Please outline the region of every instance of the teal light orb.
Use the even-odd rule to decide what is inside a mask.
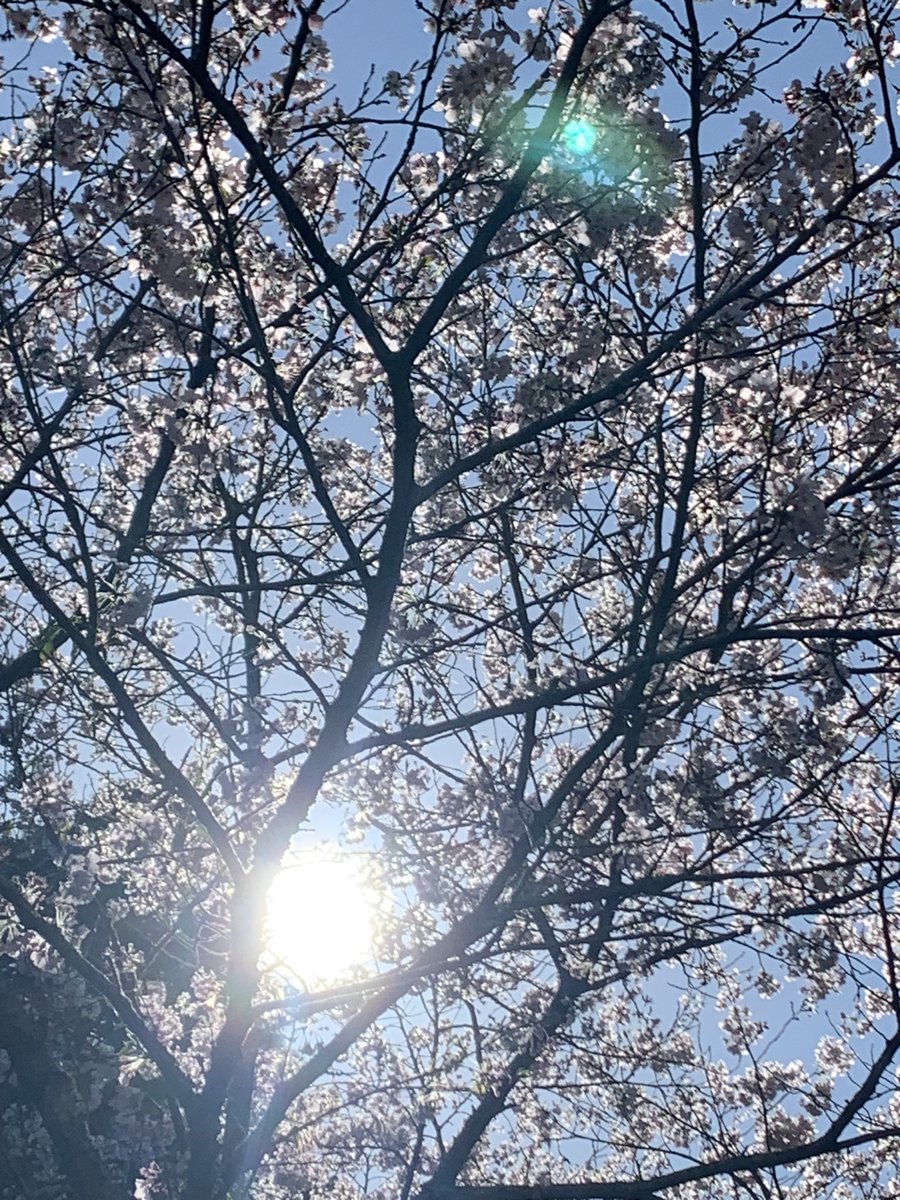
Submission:
[[[583,120],[575,120],[567,123],[563,128],[562,135],[565,146],[570,153],[577,156],[584,156],[591,153],[597,141],[598,133],[597,128]]]

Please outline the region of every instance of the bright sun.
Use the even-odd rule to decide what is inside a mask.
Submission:
[[[273,882],[268,897],[267,947],[278,968],[285,970],[307,988],[335,982],[350,969],[372,958],[378,898],[374,885],[366,879],[359,856],[341,858],[324,848],[295,852],[288,858]]]

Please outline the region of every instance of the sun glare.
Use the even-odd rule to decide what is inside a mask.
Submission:
[[[320,986],[337,981],[352,968],[365,963],[372,958],[378,898],[374,885],[366,878],[359,855],[343,858],[324,850],[295,852],[285,863],[270,888],[267,905],[267,948],[277,967],[307,987]]]

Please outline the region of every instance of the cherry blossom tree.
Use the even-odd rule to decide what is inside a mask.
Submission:
[[[900,1197],[898,905],[900,647],[897,40],[888,0],[636,1],[388,0],[14,0],[3,5],[0,177],[0,764],[0,1197],[4,1200],[660,1200]],[[273,954],[266,897],[289,856],[323,845],[357,865],[377,903],[369,955],[322,979]],[[396,27],[395,61],[350,78],[331,62],[378,10]],[[300,935],[343,902],[325,887],[287,914]]]

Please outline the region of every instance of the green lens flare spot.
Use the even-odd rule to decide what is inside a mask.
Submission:
[[[562,132],[563,142],[570,153],[577,156],[584,156],[590,154],[596,143],[598,134],[597,129],[586,121],[577,120],[569,122],[565,125]]]

